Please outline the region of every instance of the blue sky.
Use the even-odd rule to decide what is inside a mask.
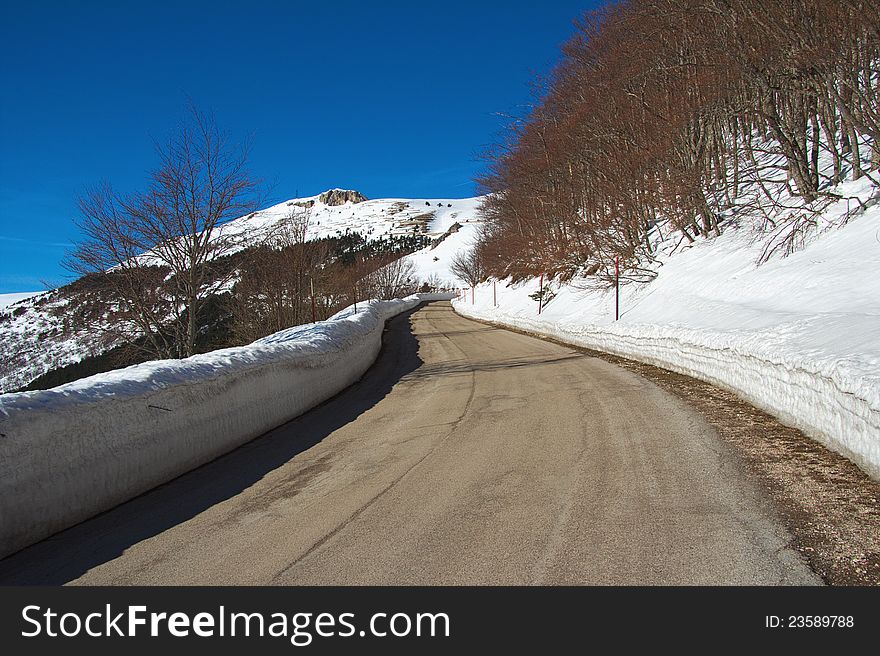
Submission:
[[[184,1],[117,2],[24,0],[0,5],[0,293],[35,290],[66,281],[60,261],[77,234],[74,224],[76,196],[87,186],[106,179],[122,190],[137,190],[154,164],[153,139],[165,137],[182,118],[188,99],[214,113],[219,124],[239,140],[252,136],[251,169],[272,188],[270,200],[315,194],[334,186],[358,189],[369,197],[463,197],[475,194],[472,180],[481,165],[475,158],[503,126],[497,113],[522,114],[531,98],[530,84],[552,67],[576,17],[596,3],[591,0],[402,2]]]

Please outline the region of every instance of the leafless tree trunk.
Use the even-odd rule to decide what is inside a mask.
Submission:
[[[247,171],[247,147],[233,147],[212,118],[191,106],[187,121],[165,143],[157,144],[160,165],[151,175],[146,191],[122,196],[105,183],[80,197],[78,225],[85,237],[67,262],[72,272],[102,277],[110,293],[111,320],[106,328],[128,341],[139,337],[156,358],[185,357],[195,354],[200,315],[211,263],[237,245],[234,235],[223,232],[222,224],[256,209],[257,184]],[[161,271],[164,276],[149,276],[148,271]]]
[[[484,281],[487,276],[483,255],[478,244],[468,251],[461,251],[454,256],[450,264],[450,272],[457,277],[470,286],[474,287]]]
[[[399,257],[382,266],[366,276],[359,283],[359,287],[365,290],[369,297],[388,300],[398,298],[402,298],[416,292],[418,288],[418,282],[415,275],[415,268],[411,261],[405,257]]]

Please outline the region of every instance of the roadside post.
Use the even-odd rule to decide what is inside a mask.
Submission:
[[[496,286],[496,282],[493,278],[493,307],[497,307],[497,301]]]
[[[619,320],[619,257],[615,256],[615,321]]]
[[[543,303],[543,298],[544,294],[543,287],[544,276],[543,272],[540,276],[539,289],[539,302],[538,315],[540,315],[542,311]]]

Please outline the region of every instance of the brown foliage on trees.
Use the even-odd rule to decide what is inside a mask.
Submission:
[[[476,243],[475,247],[467,251],[461,251],[454,256],[450,264],[450,272],[465,283],[471,287],[475,287],[487,278],[484,250],[481,242]]]
[[[358,300],[401,298],[417,291],[419,285],[413,264],[398,252],[386,251],[370,255],[359,254],[350,262],[345,262],[332,247],[334,240],[307,240],[310,216],[308,208],[292,208],[286,218],[267,234],[265,243],[240,253],[238,259],[237,280],[229,299],[233,344],[244,344],[289,327],[311,322],[313,298],[316,321],[324,320]]]
[[[232,330],[235,343],[244,344],[286,328],[311,321],[311,289],[317,279],[320,291],[324,276],[324,267],[329,257],[329,248],[325,242],[307,241],[310,214],[307,208],[292,208],[285,219],[266,237],[266,243],[250,249],[243,254],[231,300]]]
[[[483,248],[491,275],[521,277],[543,272],[566,275],[589,270],[609,279],[616,256],[629,278],[651,275],[640,266],[652,257],[651,233],[663,219],[687,241],[719,234],[726,211],[750,206],[740,195],[748,183],[766,192],[766,202],[777,202],[766,186],[783,183],[808,208],[828,194],[822,190],[849,175],[855,179],[865,175],[863,145],[870,142],[874,171],[880,166],[880,13],[876,2],[855,0],[630,0],[589,13],[580,19],[543,96],[526,121],[514,123],[505,140],[489,152],[487,173],[479,180],[488,197],[483,207],[489,226]],[[820,170],[819,155],[826,150],[834,163],[831,171]]]

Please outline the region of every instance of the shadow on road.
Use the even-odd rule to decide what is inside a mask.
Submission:
[[[535,367],[550,366],[562,362],[587,358],[584,354],[574,353],[557,357],[548,357],[544,355],[540,355],[533,358],[516,358],[496,361],[476,362],[471,361],[460,363],[445,363],[437,365],[425,365],[406,375],[408,380],[416,380],[464,373],[479,372],[513,369],[525,367]]]
[[[383,339],[383,347],[377,360],[360,381],[307,413],[207,464],[113,509],[38,543],[0,561],[0,585],[58,585],[74,579],[91,569],[120,555],[129,547],[185,521],[216,504],[235,496],[298,454],[314,446],[340,427],[351,422],[386,396],[398,380],[422,366],[418,353],[419,342],[413,334],[411,317],[419,307],[389,320]]]
[[[419,337],[426,338],[434,338],[443,337],[447,338],[452,336],[456,336],[490,332],[500,330],[493,327],[476,327],[478,328],[463,330],[453,330],[445,332],[431,332],[421,333]]]

